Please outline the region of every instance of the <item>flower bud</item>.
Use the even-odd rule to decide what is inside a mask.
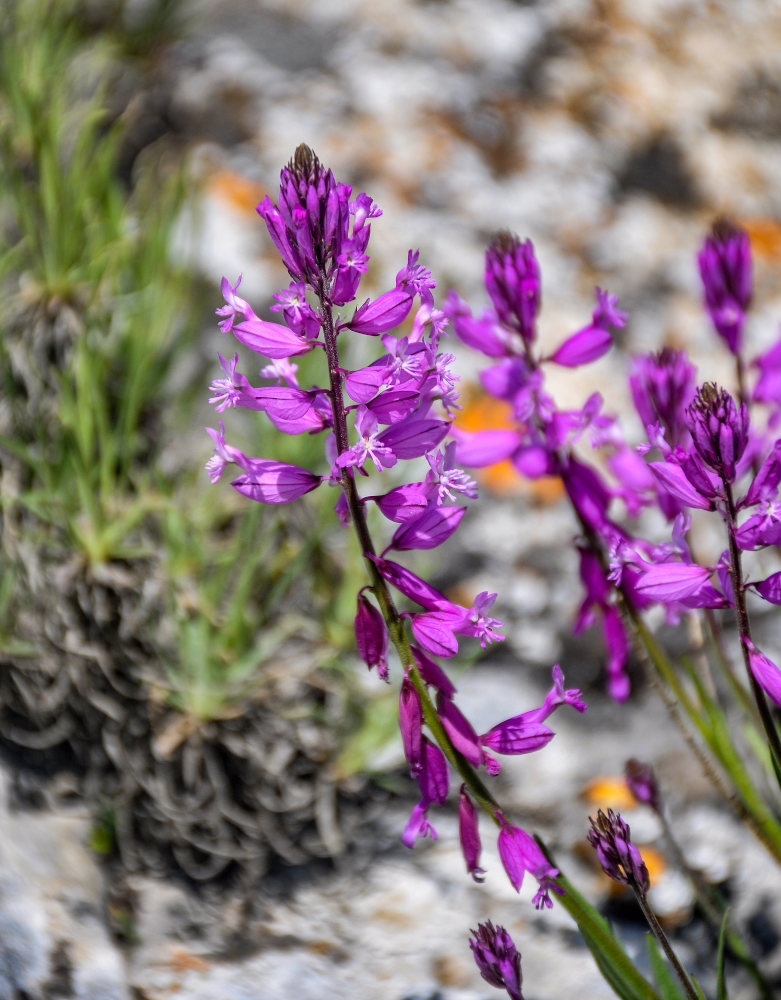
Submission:
[[[505,989],[511,1000],[523,1000],[521,989],[522,981],[521,956],[508,932],[500,925],[495,927],[490,920],[478,925],[477,930],[471,930],[475,937],[470,939],[470,946],[482,978],[493,986]]]
[[[634,797],[640,802],[650,806],[655,812],[659,813],[661,808],[658,784],[654,771],[650,764],[631,758],[625,762],[625,778],[627,786]]]
[[[687,410],[688,423],[696,451],[703,463],[719,475],[725,482],[733,483],[736,477],[736,465],[747,447],[749,438],[749,417],[745,403],[738,408],[730,394],[713,383],[705,383],[700,387],[694,400]]]
[[[590,818],[591,828],[587,836],[590,843],[594,847],[603,870],[614,881],[628,885],[645,895],[650,889],[649,873],[637,847],[630,841],[630,828],[617,813],[609,808],[607,815],[600,808],[596,821]]]
[[[505,231],[498,234],[486,252],[485,284],[499,318],[502,323],[518,332],[527,348],[536,338],[536,319],[540,306],[541,288],[539,267],[531,241],[520,242],[519,238]]]
[[[750,305],[752,294],[752,267],[750,242],[747,232],[727,220],[721,219],[715,223],[698,256],[698,262],[703,285],[705,305],[716,331],[725,341],[730,351],[736,355],[740,352],[746,312]]]

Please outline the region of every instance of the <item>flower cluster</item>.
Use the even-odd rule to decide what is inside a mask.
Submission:
[[[611,347],[613,330],[624,325],[626,318],[614,296],[598,287],[591,322],[565,339],[550,356],[537,353],[536,322],[541,300],[540,272],[531,241],[522,242],[506,233],[499,234],[486,253],[485,284],[493,306],[477,318],[455,292],[450,293],[444,307],[460,340],[490,357],[493,363],[479,375],[486,392],[510,405],[517,422],[517,428],[475,431],[455,430],[458,460],[467,466],[482,467],[509,458],[519,473],[527,477],[559,476],[574,507],[586,539],[582,552],[581,572],[587,595],[577,623],[580,630],[600,616],[610,654],[608,665],[609,686],[615,698],[622,699],[629,693],[625,671],[629,642],[618,610],[611,596],[606,565],[595,553],[594,537],[606,539],[612,549],[627,539],[624,531],[608,516],[608,507],[617,490],[610,489],[597,469],[577,456],[573,447],[588,429],[598,444],[614,439],[614,421],[601,412],[602,398],[596,393],[578,410],[561,410],[545,389],[545,363],[571,368],[597,361]],[[623,479],[631,484],[631,472],[643,463],[625,447],[615,460],[627,467]],[[636,504],[634,492],[628,487],[623,495]]]
[[[231,486],[248,499],[274,504],[288,503],[327,483],[340,487],[335,510],[343,526],[352,525],[362,548],[371,582],[358,591],[355,630],[357,650],[368,667],[389,679],[388,649],[392,642],[403,666],[398,711],[404,752],[421,797],[402,834],[409,847],[420,837],[437,837],[427,812],[447,799],[452,763],[464,774],[481,767],[491,776],[500,769],[493,754],[524,754],[543,748],[555,734],[545,722],[561,704],[585,710],[579,691],[565,688],[560,666],[553,667],[553,685],[539,708],[511,717],[479,736],[455,703],[456,688],[434,657],[453,658],[463,637],[476,639],[484,646],[503,639],[501,621],[490,614],[497,595],[482,591],[468,608],[453,601],[388,554],[440,546],[455,532],[468,509],[456,499],[476,497],[476,483],[457,465],[457,442],[445,443],[457,401],[451,354],[439,350],[448,325],[448,315],[434,306],[432,277],[412,250],[392,289],[355,306],[360,281],[367,268],[371,221],[381,214],[369,196],[336,181],[307,146],[301,146],[282,173],[278,204],[267,197],[257,208],[292,280],[274,299],[282,324],[260,318],[226,278],[221,285],[225,302],[217,311],[220,329],[267,360],[259,372],[265,383],[257,386],[238,370],[238,357],[219,356],[224,376],[211,383],[212,401],[219,413],[237,407],[264,412],[276,427],[288,434],[323,434],[324,470],[316,472],[270,458],[250,457],[226,442],[224,428],[207,428],[215,447],[206,469],[215,483],[229,464],[239,467]],[[471,788],[465,780],[459,795],[460,838],[467,869],[477,881],[482,877],[476,796],[500,826],[499,851],[510,880],[518,889],[527,870],[540,883],[535,905],[548,906],[557,873],[530,834],[508,822],[476,777]],[[533,253],[519,245],[514,268],[506,269],[498,256],[492,280],[521,339],[531,337],[539,289]],[[560,364],[601,348],[607,323],[622,321],[612,298],[601,293],[591,326],[561,351]],[[361,480],[420,458],[429,466],[423,477],[413,474],[391,489],[358,491]],[[358,370],[345,367],[344,333],[377,337],[378,357]],[[324,351],[328,383],[302,388],[292,358],[316,350]],[[394,530],[380,552],[370,535],[365,512],[373,504]],[[413,607],[397,612],[394,591]],[[405,333],[397,329],[412,314]]]
[[[746,313],[751,300],[751,259],[747,234],[720,221],[698,255],[706,306],[716,329],[736,357],[741,400],[737,403],[727,391],[709,382],[696,388],[696,370],[682,352],[670,349],[634,360],[629,380],[632,397],[648,438],[639,448],[629,447],[614,419],[602,412],[599,394],[592,395],[579,410],[561,410],[544,388],[544,363],[574,367],[595,361],[611,347],[611,329],[623,326],[626,317],[614,297],[599,289],[591,323],[570,336],[549,356],[536,353],[536,320],[540,302],[540,271],[531,245],[501,233],[486,252],[485,284],[493,306],[477,318],[454,292],[445,307],[459,338],[493,360],[479,377],[487,393],[510,404],[517,428],[471,432],[455,430],[458,461],[478,468],[509,458],[520,474],[531,479],[551,474],[560,477],[579,524],[580,575],[586,592],[574,627],[577,632],[600,618],[608,652],[606,668],[609,692],[620,701],[630,693],[625,671],[630,645],[622,610],[635,614],[654,603],[663,605],[671,622],[693,608],[726,608],[741,602],[747,587],[771,603],[781,604],[781,572],[747,583],[739,566],[739,552],[777,545],[781,540],[781,443],[753,427],[749,417],[740,350]],[[691,509],[717,511],[725,521],[730,546],[712,564],[703,564],[694,559],[688,541]],[[672,538],[660,544],[629,534],[610,509],[620,499],[631,516],[653,505],[672,523]],[[771,429],[781,415],[781,342],[752,363],[760,372],[752,399],[771,404]],[[740,630],[748,665],[760,686],[777,702],[781,673],[757,650],[745,625]],[[576,446],[588,428],[593,446],[605,447],[614,482],[577,453]],[[735,486],[748,471],[753,477],[744,493],[735,497]]]

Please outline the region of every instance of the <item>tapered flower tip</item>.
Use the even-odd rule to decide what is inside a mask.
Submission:
[[[493,240],[486,253],[485,283],[499,319],[503,324],[516,330],[528,347],[534,340],[536,333],[535,327],[536,317],[540,307],[541,292],[540,271],[531,240],[521,242],[517,236],[503,230]]]
[[[310,181],[314,179],[320,167],[320,161],[312,149],[305,143],[301,143],[297,147],[289,164],[288,169],[299,179]]]
[[[470,938],[470,946],[482,978],[495,987],[505,989],[511,1000],[523,1000],[521,989],[522,983],[521,956],[507,930],[501,925],[494,926],[489,920],[479,924],[477,930],[471,929],[474,938]]]
[[[753,279],[750,241],[747,232],[727,219],[720,219],[715,222],[710,235],[706,239],[698,255],[698,261],[703,287],[706,308],[717,333],[722,337],[733,355],[740,352],[745,315],[751,303]]]
[[[674,446],[687,440],[688,436],[685,419],[685,411],[692,401],[695,390],[695,369],[683,352],[665,346],[659,353],[634,358],[629,382],[635,407],[648,432],[657,424],[661,424],[666,433],[669,444]]]

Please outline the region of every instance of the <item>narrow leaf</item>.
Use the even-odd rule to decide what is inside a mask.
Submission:
[[[647,938],[647,948],[649,956],[649,960],[655,981],[664,1000],[686,1000],[685,996],[675,975],[668,965],[660,951],[659,946],[653,935],[649,934]]]
[[[725,973],[725,961],[726,941],[728,932],[727,928],[728,920],[728,911],[725,911],[721,925],[718,944],[717,957],[717,1000],[729,1000],[726,984]]]

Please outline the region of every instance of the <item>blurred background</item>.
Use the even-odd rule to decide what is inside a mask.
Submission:
[[[255,210],[300,142],[384,211],[374,225],[366,296],[388,288],[413,247],[437,279],[440,296],[453,286],[479,310],[485,245],[500,228],[534,241],[543,274],[542,342],[552,347],[589,320],[595,284],[619,295],[631,318],[608,357],[551,382],[558,400],[575,406],[595,390],[628,419],[625,365],[631,353],[686,346],[705,378],[730,380],[732,366],[701,309],[696,253],[715,216],[728,214],[749,229],[757,288],[749,331],[750,357],[776,339],[781,298],[781,5],[763,0],[253,0],[6,0],[0,9],[0,487],[3,573],[0,583],[0,743],[5,802],[0,811],[0,997],[315,999],[324,996],[481,1000],[488,994],[465,947],[468,929],[489,914],[519,933],[530,998],[610,995],[560,913],[537,915],[505,885],[489,852],[487,886],[465,885],[452,819],[442,811],[439,843],[410,854],[397,841],[413,792],[400,764],[394,691],[367,677],[353,650],[352,619],[363,570],[353,544],[333,522],[334,495],[324,489],[280,510],[250,504],[207,479],[208,383],[220,374],[215,355],[234,351],[214,322],[221,276],[243,277],[242,292],[261,316],[287,278]],[[482,497],[447,548],[414,564],[457,599],[496,589],[509,640],[478,662],[458,661],[461,703],[476,725],[491,726],[510,700],[522,710],[539,702],[556,659],[588,696],[590,716],[565,721],[546,753],[506,769],[504,794],[522,819],[576,853],[588,811],[611,803],[625,755],[646,755],[672,780],[689,844],[748,912],[765,953],[781,965],[779,894],[739,888],[754,848],[714,806],[699,773],[636,670],[634,699],[621,710],[603,698],[601,638],[569,634],[580,597],[572,523],[556,482],[525,483],[500,466],[482,476]],[[246,451],[318,468],[320,441],[283,437],[252,414],[227,411],[228,438]],[[700,944],[686,888],[661,853],[657,904],[695,957]],[[467,427],[494,426],[503,418],[476,391],[474,357],[457,347]],[[628,945],[641,947],[642,932],[619,911]],[[321,377],[307,357],[301,383]],[[635,820],[650,846],[659,832]]]

